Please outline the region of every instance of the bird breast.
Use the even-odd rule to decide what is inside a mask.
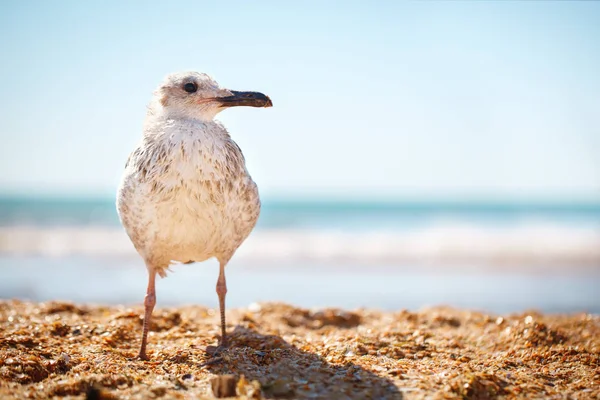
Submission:
[[[202,261],[213,256],[222,259],[229,259],[255,226],[260,210],[260,202],[257,188],[246,169],[243,154],[222,125],[215,122],[201,123],[190,121],[163,121],[158,128],[147,129],[142,144],[130,155],[118,196],[118,208],[122,223],[136,248],[147,261],[154,264],[164,264],[173,261]]]

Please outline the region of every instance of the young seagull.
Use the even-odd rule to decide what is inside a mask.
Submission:
[[[220,270],[216,288],[219,300],[221,323],[221,347],[227,347],[225,319],[225,297],[227,290],[224,270],[231,257],[255,226],[260,212],[260,202],[257,187],[246,169],[244,156],[223,125],[213,119],[222,110],[234,106],[272,107],[271,99],[262,93],[234,91],[222,88],[205,73],[185,72],[168,75],[157,89],[149,106],[143,129],[143,141],[129,156],[117,197],[117,209],[124,228],[146,265],[149,276],[147,291],[144,303],[145,310],[139,359],[147,360],[146,346],[151,315],[156,302],[155,285],[156,274],[165,277],[170,264],[200,262],[214,257],[219,261]]]

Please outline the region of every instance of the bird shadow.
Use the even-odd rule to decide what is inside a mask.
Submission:
[[[222,362],[205,366],[212,373],[220,375],[226,374],[243,375],[247,381],[258,380],[266,398],[313,398],[338,400],[349,399],[403,399],[402,394],[391,380],[377,375],[351,362],[340,364],[332,364],[319,355],[312,352],[302,350],[292,345],[277,335],[263,335],[254,330],[238,325],[228,337],[231,346],[224,354]]]

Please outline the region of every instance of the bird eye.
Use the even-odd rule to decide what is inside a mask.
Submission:
[[[186,92],[191,93],[193,93],[197,91],[198,87],[195,83],[189,82],[191,83],[186,83],[183,88]]]

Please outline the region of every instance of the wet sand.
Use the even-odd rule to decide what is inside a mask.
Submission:
[[[338,264],[316,264],[290,261],[279,264],[246,263],[233,259],[227,277],[228,289],[227,300],[229,308],[242,308],[253,302],[283,302],[303,307],[373,308],[394,311],[401,309],[415,310],[439,305],[502,314],[534,309],[547,313],[562,313],[585,312],[600,314],[600,266],[568,265],[541,265],[497,266],[486,264],[458,265],[426,265],[410,264],[388,265],[357,264],[350,261]],[[41,302],[59,299],[76,303],[138,306],[143,300],[147,282],[147,271],[138,255],[132,260],[80,257],[13,257],[0,255],[0,300],[15,298]],[[177,307],[188,304],[200,304],[210,307],[218,307],[218,299],[215,289],[219,268],[215,259],[199,264],[174,266],[167,279],[161,279],[157,284],[159,306]]]
[[[240,398],[403,399],[579,398],[600,398],[600,316],[588,314],[548,315],[531,312],[502,316],[448,308],[434,308],[417,311],[382,312],[371,310],[346,311],[335,309],[308,310],[282,304],[268,303],[228,311],[231,348],[217,357],[207,354],[206,347],[218,343],[218,316],[214,309],[199,306],[156,309],[149,339],[149,362],[135,360],[141,326],[141,307],[90,306],[56,302],[38,303],[3,301],[0,305],[0,398],[87,398],[145,399],[149,398],[180,399],[213,398],[210,380],[218,375],[231,374],[238,378],[237,391]]]

